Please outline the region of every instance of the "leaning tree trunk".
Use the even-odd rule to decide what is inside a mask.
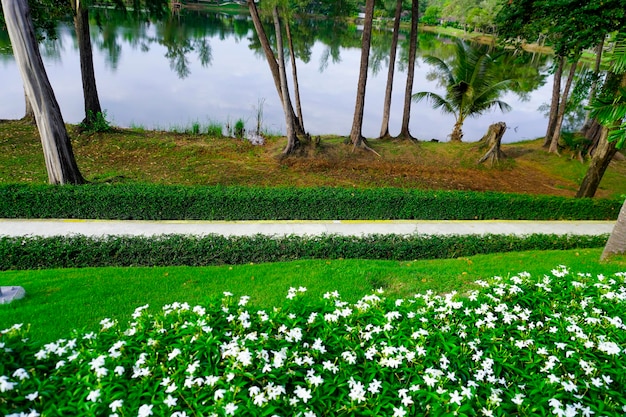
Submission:
[[[286,74],[284,55],[281,25],[277,6],[274,6],[272,10],[273,18],[275,27],[278,58],[279,73],[282,93],[282,100],[286,123],[287,144],[282,153],[284,157],[294,152],[298,145],[298,140],[294,130],[294,126],[293,113],[289,109],[291,106]]]
[[[36,123],[34,110],[30,100],[27,94],[25,89],[24,88],[25,109],[25,113],[22,119],[24,121],[33,125],[37,124]]]
[[[480,140],[480,142],[484,142],[489,149],[485,155],[478,160],[478,164],[488,161],[490,162],[490,166],[497,164],[507,156],[504,153],[501,149],[501,141],[507,127],[503,121],[490,125],[487,132]]]
[[[287,22],[285,26],[288,41],[288,45],[291,57],[292,70],[292,74],[294,87],[294,97],[296,106],[297,118],[298,125],[301,132],[305,132],[301,102],[297,69],[295,53],[291,31],[289,22]]]
[[[626,253],[626,202],[624,202],[620,211],[617,221],[607,242],[601,255],[600,260],[606,260],[610,256],[616,254],[622,254]]]
[[[27,0],[1,0],[6,24],[16,61],[22,77],[26,94],[29,98],[35,114],[36,122],[40,135],[50,184],[79,184],[85,182],[77,166],[68,134],[56,99],[45,70],[36,39]]]
[[[418,0],[412,0],[411,17],[411,24],[409,48],[409,56],[407,72],[407,78],[405,92],[403,114],[403,118],[399,137],[412,140],[416,140],[409,131],[410,116],[412,99],[412,94],[414,79],[416,54],[418,38],[419,2]]]
[[[561,135],[561,131],[564,117],[566,109],[570,90],[576,70],[578,60],[575,60],[571,65],[570,71],[566,83],[563,93],[560,100],[559,108],[553,134],[548,152],[552,153],[559,154],[558,147],[558,143]]]
[[[594,196],[605,172],[617,151],[615,142],[608,142],[607,138],[608,134],[608,129],[603,126],[601,137],[597,147],[591,160],[585,176],[577,192],[576,197],[581,198],[587,197],[590,198]]]
[[[283,98],[283,94],[281,86],[280,76],[280,72],[276,57],[275,56],[264,29],[254,0],[247,0],[252,20],[267,61],[279,96],[282,102]],[[295,123],[296,118],[293,107],[290,101],[289,106],[289,110],[293,115],[292,120],[294,120],[294,130],[301,134],[306,132],[299,132],[299,123]],[[286,103],[282,103],[284,107]]]
[[[354,116],[350,135],[350,139],[354,147],[360,147],[369,148],[365,142],[362,133],[362,129],[364,113],[365,98],[368,70],[369,57],[371,41],[371,36],[373,21],[373,16],[375,0],[366,0],[364,25],[362,39],[362,44],[360,66],[358,83]]]
[[[88,9],[84,6],[80,0],[71,0],[75,14],[74,19],[74,24],[77,37],[83,90],[85,116],[83,123],[89,124],[92,123],[97,114],[102,112],[96,85],[92,48],[89,25],[89,18]]]
[[[389,64],[383,111],[383,117],[380,134],[380,138],[390,138],[389,128],[390,112],[395,66],[399,33],[400,22],[402,10],[402,0],[397,0],[396,8],[394,17],[393,34],[392,41],[390,49]]]
[[[563,56],[558,56],[558,64],[553,79],[553,85],[550,109],[548,125],[543,145],[544,148],[549,148],[553,134],[555,129],[560,99],[560,94],[562,75],[565,60]]]

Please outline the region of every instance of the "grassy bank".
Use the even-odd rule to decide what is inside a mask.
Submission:
[[[487,151],[475,143],[451,143],[371,141],[381,158],[369,152],[354,151],[341,137],[323,137],[319,147],[308,149],[304,156],[281,159],[277,158],[284,145],[284,138],[273,137],[263,146],[255,146],[246,141],[231,138],[168,132],[120,129],[104,134],[84,134],[70,127],[74,150],[80,168],[87,180],[98,183],[138,183],[194,185],[288,186],[366,188],[394,187],[416,189],[494,191],[565,196],[573,196],[587,169],[587,165],[571,158],[566,149],[560,157],[545,152],[539,140],[503,145],[503,151],[510,157],[501,166],[493,168],[477,164],[477,160]],[[47,179],[40,142],[35,127],[21,122],[2,122],[0,126],[0,183],[46,183]],[[614,161],[601,182],[597,196],[614,198],[626,193],[626,183],[622,180],[626,172],[626,163]]]
[[[96,330],[101,319],[105,317],[119,319],[128,317],[137,306],[148,304],[157,311],[162,305],[178,301],[192,304],[201,303],[220,295],[225,291],[231,291],[236,296],[251,295],[250,305],[260,308],[280,307],[289,286],[306,286],[312,300],[319,299],[324,292],[338,290],[346,300],[354,301],[378,288],[384,288],[389,297],[409,297],[416,293],[431,290],[438,294],[453,291],[467,291],[475,280],[524,271],[537,274],[564,263],[573,269],[596,274],[609,274],[626,268],[626,259],[618,258],[609,263],[599,263],[600,248],[565,251],[536,251],[483,255],[455,259],[410,261],[328,260],[309,260],[281,263],[192,268],[188,267],[144,268],[97,268],[0,272],[0,282],[4,285],[21,285],[27,290],[27,298],[9,305],[0,305],[0,327],[7,327],[17,323],[30,324],[33,339],[44,342],[69,335],[70,329]]]

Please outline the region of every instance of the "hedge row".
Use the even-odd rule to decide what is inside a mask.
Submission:
[[[481,254],[514,251],[589,248],[603,247],[609,236],[547,235],[536,235],[522,237],[498,235],[440,236],[430,236],[372,235],[364,237],[350,237],[334,235],[315,237],[290,236],[278,238],[259,235],[248,237],[225,237],[217,235],[198,237],[179,235],[167,235],[154,238],[140,237],[121,237],[91,238],[83,236],[55,237],[48,238],[40,237],[0,237],[0,270],[122,266],[163,266],[182,265],[195,266],[273,262],[301,259],[337,259],[341,258],[403,260],[453,258]]]
[[[0,184],[0,218],[60,218],[166,220],[276,220],[382,219],[463,220],[505,219],[514,220],[616,220],[621,205],[620,201],[601,199],[582,199],[487,192],[431,191],[387,188],[379,189],[311,188],[263,188],[209,186],[107,185],[60,186]]]

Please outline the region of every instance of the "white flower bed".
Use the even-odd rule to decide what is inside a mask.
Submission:
[[[159,314],[149,315],[145,306],[137,309],[130,324],[122,326],[108,319],[101,320],[102,331],[38,347],[27,340],[19,325],[0,332],[0,414],[7,416],[262,416],[465,416],[551,415],[566,416],[614,416],[626,413],[625,325],[626,273],[610,277],[572,274],[562,265],[543,277],[532,277],[525,272],[512,277],[477,282],[479,289],[464,295],[422,293],[410,299],[390,300],[374,293],[353,304],[342,301],[338,293],[326,294],[316,308],[305,306],[304,288],[290,289],[283,309],[257,311],[247,308],[248,296],[237,300],[227,293],[217,304],[193,307],[183,302],[165,306]]]

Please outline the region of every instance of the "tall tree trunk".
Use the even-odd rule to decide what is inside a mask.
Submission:
[[[372,27],[373,23],[373,13],[375,0],[366,0],[365,11],[365,18],[362,39],[362,44],[360,66],[357,90],[355,109],[352,127],[350,135],[350,139],[354,147],[367,147],[362,136],[362,128],[364,112],[366,86],[367,82],[368,69]]]
[[[405,92],[403,115],[401,130],[399,137],[412,140],[416,140],[409,131],[410,116],[412,99],[412,92],[414,80],[416,54],[418,37],[419,4],[419,0],[412,0],[411,19],[411,26],[409,48],[409,59],[407,71],[407,78]]]
[[[596,148],[593,156],[591,160],[585,176],[577,192],[576,197],[581,198],[590,198],[594,196],[604,174],[617,150],[614,142],[607,142],[608,130],[606,127],[602,127],[602,132],[600,140]]]
[[[577,67],[578,59],[571,63],[571,66],[564,90],[559,101],[559,108],[553,134],[548,152],[552,153],[559,154],[558,147],[558,143],[561,135],[561,131],[564,117],[566,109],[570,90]]]
[[[610,256],[616,254],[622,254],[626,253],[626,200],[621,208],[615,225],[607,242],[601,255],[600,260],[606,260]]]
[[[604,37],[597,46],[596,49],[596,58],[594,66],[594,77],[591,85],[588,101],[590,104],[595,97],[597,89],[599,72],[600,73],[602,57],[604,45]],[[581,132],[584,136],[585,135],[590,126],[591,122],[590,114],[592,110],[587,110],[584,123]]]
[[[282,102],[283,100],[283,95],[281,86],[279,66],[264,29],[254,0],[247,0],[247,2],[255,30],[258,36],[273,78],[277,92]],[[305,132],[299,130],[299,123],[295,123],[296,116],[290,101],[289,103],[289,110],[292,115],[292,120],[294,120],[294,130],[303,135]],[[282,103],[284,107],[286,103]]]
[[[392,95],[395,66],[399,33],[400,22],[402,9],[402,0],[397,0],[394,18],[393,33],[392,41],[390,51],[388,72],[383,111],[383,117],[380,134],[380,138],[390,138],[389,129],[390,110]]]
[[[297,116],[297,120],[299,128],[303,132],[305,132],[301,103],[299,85],[295,54],[289,21],[285,25],[287,38],[288,40],[288,45],[291,57],[292,71],[292,75],[294,87],[294,96],[296,107]]]
[[[96,115],[102,112],[101,106],[99,100],[94,71],[92,47],[89,25],[89,14],[87,9],[80,0],[71,0],[74,11],[74,24],[78,42],[79,53],[83,91],[85,115],[83,122],[87,124],[91,123]]]
[[[26,94],[29,98],[34,110],[36,121],[40,134],[49,181],[52,184],[79,184],[85,182],[77,166],[61,112],[45,70],[36,39],[27,0],[1,0],[6,24],[16,61],[24,83]]]
[[[278,6],[273,6],[272,11],[276,34],[279,74],[282,93],[282,100],[286,122],[287,144],[282,153],[283,156],[293,153],[298,145],[298,140],[294,130],[294,125],[293,114],[288,110],[291,105],[286,74],[283,46],[282,33],[280,19],[278,12]]]
[[[36,124],[35,116],[33,107],[29,98],[26,92],[26,89],[24,88],[25,110],[25,114],[22,119],[22,120],[34,125]]]
[[[544,148],[549,148],[553,135],[555,129],[558,111],[559,107],[561,86],[562,74],[565,61],[564,57],[559,56],[556,70],[553,79],[553,86],[548,125],[543,145]]]
[[[593,156],[585,176],[575,197],[593,197],[595,194],[603,176],[611,161],[617,152],[616,146],[616,142],[608,142],[608,129],[597,122],[597,120],[593,119],[590,128],[587,133],[587,139],[599,128],[601,132],[598,142],[593,151]],[[618,93],[619,88],[626,87],[626,73],[621,75],[612,72],[608,72],[603,89],[606,90],[601,93],[604,97],[610,97],[609,92],[611,89],[614,97]],[[618,128],[619,124],[613,128]]]

